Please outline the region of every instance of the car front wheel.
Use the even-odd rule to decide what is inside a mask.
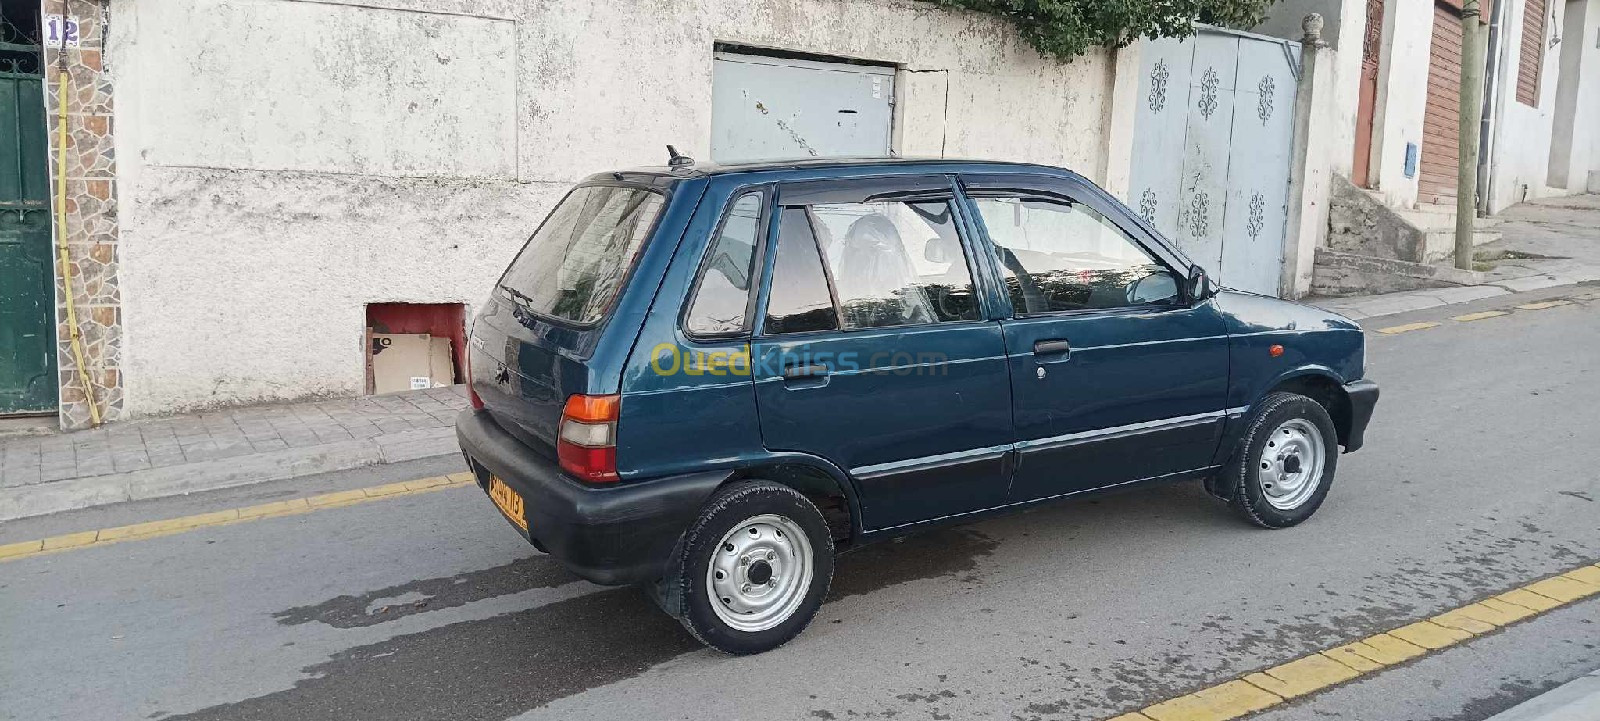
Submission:
[[[1266,528],[1286,528],[1302,522],[1314,514],[1328,493],[1335,471],[1339,450],[1336,431],[1327,410],[1315,400],[1295,393],[1275,392],[1263,399],[1250,419],[1240,444],[1224,473],[1222,487],[1227,490],[1230,504],[1251,523]]]
[[[731,654],[752,654],[774,649],[798,635],[815,617],[832,579],[834,550],[828,526],[816,506],[796,490],[772,482],[757,481],[732,484],[715,494],[683,538],[668,573],[652,593],[658,603],[703,643]]]

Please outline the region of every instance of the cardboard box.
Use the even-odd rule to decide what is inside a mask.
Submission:
[[[450,338],[434,336],[430,339],[429,354],[429,365],[431,382],[433,387],[447,386],[453,384],[455,380],[454,367],[452,357],[452,342]]]
[[[399,392],[432,387],[433,379],[430,364],[432,337],[426,334],[385,334],[373,333],[370,351],[370,363],[372,372],[374,393],[381,394]],[[444,345],[449,345],[447,338]]]

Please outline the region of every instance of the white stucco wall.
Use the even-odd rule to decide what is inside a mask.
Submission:
[[[125,343],[122,350],[129,416],[226,404],[360,393],[364,385],[363,310],[368,302],[476,302],[555,199],[574,181],[594,171],[662,162],[666,143],[708,157],[713,43],[726,42],[899,64],[896,142],[901,153],[1023,160],[1072,166],[1097,179],[1108,172],[1104,126],[1111,113],[1112,61],[1103,51],[1066,64],[1040,58],[1001,21],[906,0],[646,0],[525,2],[510,0],[113,0],[108,64],[115,79]]]
[[[1375,104],[1372,154],[1370,172],[1387,205],[1395,207],[1411,207],[1415,205],[1418,193],[1417,177],[1406,178],[1404,172],[1406,143],[1415,143],[1420,149],[1427,95],[1428,71],[1433,19],[1433,3],[1419,0],[1408,2],[1386,2],[1379,71],[1378,92]]]
[[[1589,174],[1600,169],[1600,0],[1565,2],[1562,25],[1563,42],[1551,52],[1559,54],[1559,85],[1554,122],[1548,184],[1572,192],[1583,192],[1588,189]]]
[[[1553,27],[1547,19],[1545,33],[1546,44],[1537,107],[1516,100],[1515,82],[1519,72],[1522,28],[1526,7],[1525,3],[1508,3],[1502,31],[1506,40],[1499,49],[1500,70],[1496,80],[1504,87],[1497,100],[1493,131],[1497,136],[1492,152],[1489,187],[1482,195],[1488,199],[1488,211],[1492,214],[1523,200],[1552,195],[1547,185],[1551,142],[1560,75],[1559,48],[1549,48],[1548,43]],[[1552,7],[1562,3],[1551,2]]]

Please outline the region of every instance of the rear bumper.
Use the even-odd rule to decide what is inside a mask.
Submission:
[[[486,412],[468,409],[457,416],[457,439],[481,487],[486,490],[491,473],[523,496],[530,539],[579,576],[598,584],[615,585],[649,582],[661,578],[679,537],[690,526],[704,502],[728,476],[727,472],[706,472],[604,486],[589,486],[565,476],[555,462],[534,451],[500,427]]]
[[[1364,445],[1364,434],[1372,415],[1379,396],[1379,385],[1369,380],[1359,380],[1344,385],[1344,389],[1350,404],[1350,423],[1345,444],[1345,453],[1359,450]]]

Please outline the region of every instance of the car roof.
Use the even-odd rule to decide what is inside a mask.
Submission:
[[[914,172],[919,169],[934,169],[938,172],[1033,173],[1078,176],[1075,172],[1065,168],[1039,164],[971,159],[864,157],[842,157],[820,158],[803,158],[724,163],[698,162],[677,168],[665,166],[650,166],[597,174],[589,180],[627,179],[652,183],[670,182],[676,179],[701,178],[740,173],[783,173],[787,171],[805,171],[808,176],[820,170],[836,169],[858,171],[880,168],[894,172]]]

